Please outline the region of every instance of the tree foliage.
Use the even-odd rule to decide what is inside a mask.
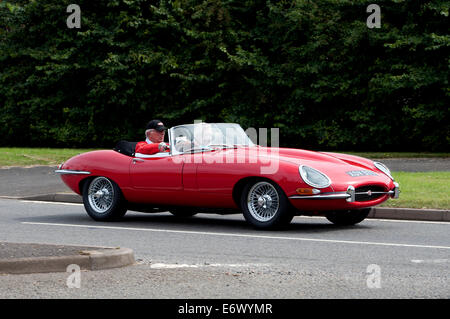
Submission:
[[[368,1],[308,0],[271,1],[247,0],[159,0],[116,0],[76,1],[81,9],[81,29],[69,29],[66,24],[68,1],[54,0],[0,1],[0,145],[27,146],[110,147],[119,139],[141,140],[146,122],[153,118],[160,118],[169,126],[201,119],[208,122],[236,122],[245,127],[280,127],[280,145],[316,149],[441,151],[447,149],[450,141],[449,97],[450,93],[448,82],[450,36],[448,32],[449,1],[424,1],[377,0],[381,10],[381,28],[369,29],[366,24]]]

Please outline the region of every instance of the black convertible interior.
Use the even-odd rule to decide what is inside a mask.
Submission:
[[[130,156],[134,156],[135,154],[135,152],[136,146],[138,142],[131,142],[124,140],[120,140],[122,141],[117,142],[116,146],[113,149],[113,150],[125,155]]]

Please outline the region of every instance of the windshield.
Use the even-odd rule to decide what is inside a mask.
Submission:
[[[177,153],[202,151],[209,150],[216,147],[227,148],[242,146],[254,146],[253,142],[249,138],[240,125],[229,123],[197,123],[177,126],[170,129],[171,145],[175,146],[173,150]]]

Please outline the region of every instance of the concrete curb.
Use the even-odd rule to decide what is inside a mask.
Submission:
[[[80,255],[61,256],[41,257],[20,258],[0,259],[0,274],[22,274],[39,273],[62,272],[66,272],[69,265],[74,264],[78,265],[83,270],[98,270],[115,268],[127,266],[135,263],[133,250],[126,248],[113,248],[93,250],[80,251]]]
[[[81,196],[77,194],[73,193],[54,193],[52,194],[44,194],[36,195],[21,197],[8,197],[10,198],[22,200],[47,201],[54,202],[76,203],[83,203],[83,200]],[[2,196],[0,197],[7,198],[6,196]]]
[[[405,208],[373,207],[368,217],[368,218],[383,219],[408,220],[431,221],[443,221],[450,222],[450,210],[424,209]],[[73,193],[56,193],[54,194],[47,194],[23,197],[20,198],[14,197],[14,199],[43,201],[59,202],[74,203],[83,203],[82,197],[80,195]]]
[[[376,207],[372,208],[368,218],[385,219],[409,220],[428,221],[441,221],[450,222],[450,210],[423,209],[403,208]]]

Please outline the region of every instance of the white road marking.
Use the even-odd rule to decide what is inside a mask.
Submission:
[[[411,260],[412,263],[423,263],[427,264],[434,263],[445,263],[450,262],[450,259],[431,259],[429,260]]]
[[[424,248],[443,249],[450,249],[450,246],[442,246],[428,245],[412,244],[390,243],[377,242],[355,241],[311,238],[292,237],[284,236],[270,236],[234,233],[212,232],[191,231],[162,229],[140,228],[129,227],[107,226],[97,225],[99,226],[89,225],[66,224],[31,222],[22,222],[22,224],[32,225],[53,226],[83,228],[90,228],[101,229],[118,230],[139,231],[172,233],[183,234],[205,235],[212,236],[235,237],[246,238],[282,240],[303,241],[333,243],[346,244],[369,245],[383,246],[402,247]]]
[[[218,263],[210,264],[172,264],[160,263],[150,264],[150,268],[157,269],[166,269],[187,268],[198,268],[213,267],[234,268],[245,268],[250,267],[252,268],[257,267],[270,266],[270,264],[252,264],[248,263],[242,264],[222,264]]]
[[[160,263],[156,263],[151,265],[150,264],[150,268],[157,269],[168,269],[185,268],[199,268],[198,265],[179,264],[168,264]]]

